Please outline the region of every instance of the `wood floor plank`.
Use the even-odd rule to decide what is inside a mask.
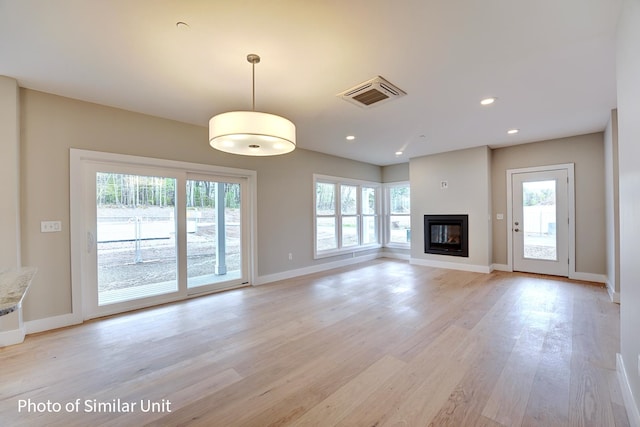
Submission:
[[[446,426],[451,427],[475,425],[478,418],[489,419],[480,415],[488,400],[516,342],[515,338],[497,335],[479,341],[476,356],[469,364],[469,368],[464,376],[456,386],[431,422],[433,426]],[[488,425],[501,425],[492,419]]]
[[[528,313],[527,318],[527,323],[518,339],[485,407],[482,413],[486,417],[506,425],[521,425],[523,419],[533,382],[540,361],[542,348],[548,329],[549,315],[545,313]]]
[[[573,356],[571,367],[571,386],[569,398],[571,402],[569,417],[570,425],[599,426],[615,426],[614,416],[609,394],[606,368],[596,366],[580,355]],[[602,404],[606,402],[609,404]]]
[[[335,425],[365,400],[386,381],[406,365],[406,362],[403,362],[391,356],[385,356],[379,360],[327,398],[322,401],[290,425],[295,426],[318,426]]]
[[[377,425],[384,425],[392,419],[406,401],[420,391],[422,386],[429,377],[434,378],[438,376],[445,376],[451,373],[447,370],[439,370],[437,366],[442,365],[447,368],[449,359],[459,357],[457,352],[466,350],[460,343],[466,343],[465,338],[469,336],[469,331],[455,326],[451,326],[431,342],[396,375],[383,384],[380,388],[372,393],[367,400],[357,407],[337,425],[341,426],[366,425],[370,426]]]
[[[615,374],[615,356],[619,346],[619,306],[610,303],[605,288],[571,280],[529,274],[498,272],[486,274],[421,267],[397,260],[382,259],[260,286],[244,288],[87,322],[83,325],[27,336],[23,344],[0,349],[0,424],[15,426],[133,426],[148,425],[221,426],[287,426],[291,425],[346,426],[400,425],[411,426],[629,426]],[[18,410],[19,401],[74,403],[78,399],[107,404],[117,401],[171,403],[164,410],[123,412],[119,410],[52,412]]]
[[[476,338],[470,335],[461,341],[460,345],[447,356],[434,363],[432,362],[430,368],[422,376],[422,382],[418,388],[399,403],[389,419],[382,424],[390,426],[401,425],[406,425],[410,426],[423,424],[425,420],[433,419],[448,399],[456,385],[470,368],[472,360],[477,353],[479,345]]]

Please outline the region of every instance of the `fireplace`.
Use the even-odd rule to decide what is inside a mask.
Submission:
[[[455,256],[468,257],[468,215],[424,215],[424,229],[425,253]]]

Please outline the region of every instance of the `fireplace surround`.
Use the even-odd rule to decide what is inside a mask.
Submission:
[[[468,215],[424,215],[424,231],[425,253],[453,256],[468,257]]]

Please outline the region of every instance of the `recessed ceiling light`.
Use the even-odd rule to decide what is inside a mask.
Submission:
[[[346,135],[346,139],[350,141],[354,140],[355,138],[355,136],[351,135],[347,136]]]
[[[398,151],[396,152],[395,153],[396,156],[401,156],[403,153],[403,151]]]
[[[519,129],[511,129],[506,132],[509,134],[517,134],[519,131]]]
[[[493,104],[497,99],[498,98],[492,97],[487,97],[489,98],[485,98],[480,101],[481,105],[485,106]]]

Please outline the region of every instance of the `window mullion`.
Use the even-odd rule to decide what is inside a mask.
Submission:
[[[363,237],[362,204],[362,186],[358,185],[356,188],[356,226],[358,229],[358,246],[363,246]]]
[[[336,211],[335,210],[336,218],[336,227],[335,234],[336,232],[337,246],[336,244],[338,250],[342,249],[343,245],[342,244],[342,213],[341,190],[341,184],[336,182],[334,185],[335,189]]]

